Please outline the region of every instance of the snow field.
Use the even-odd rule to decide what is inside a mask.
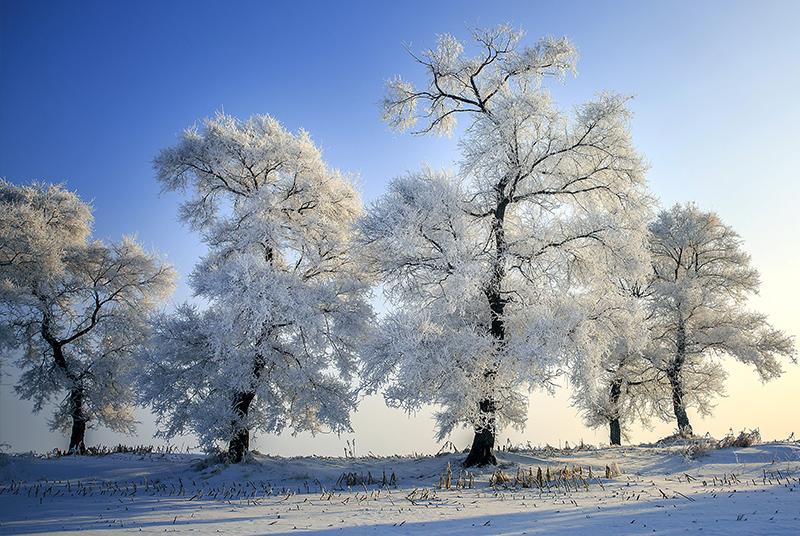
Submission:
[[[464,454],[410,458],[282,458],[257,455],[245,465],[213,465],[194,455],[145,455],[118,454],[99,457],[67,457],[44,459],[24,454],[0,457],[0,534],[46,534],[80,530],[100,535],[126,531],[153,534],[171,532],[203,534],[275,534],[303,532],[313,534],[594,534],[800,534],[800,444],[796,442],[714,451],[696,460],[683,456],[684,450],[644,446],[576,451],[498,453],[500,469],[512,482],[497,481],[494,467],[473,471],[474,488],[442,489],[438,487],[450,463],[454,486]],[[566,467],[582,467],[584,479],[573,479],[574,486],[553,479],[549,486],[515,487],[513,483],[516,472],[557,471]],[[342,475],[371,476],[380,483],[384,475],[396,475],[397,486],[345,485]],[[617,464],[624,473],[614,478],[605,478],[605,467]],[[590,467],[594,476],[586,479]]]

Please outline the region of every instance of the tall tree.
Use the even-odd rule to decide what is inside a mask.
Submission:
[[[653,364],[661,373],[660,378],[670,396],[667,404],[661,404],[663,415],[676,418],[679,433],[690,436],[693,432],[686,409],[693,404],[703,413],[710,411],[710,400],[721,391],[725,373],[716,358],[727,356],[754,367],[763,382],[782,375],[781,357],[796,362],[794,340],[768,323],[766,315],[746,309],[747,297],[758,292],[759,274],[750,264],[750,257],[743,251],[741,238],[732,228],[722,223],[715,213],[702,211],[692,203],[663,210],[651,225],[650,249],[653,266],[653,293],[650,302],[651,334],[654,345]]]
[[[86,427],[93,422],[130,434],[134,428],[132,383],[135,358],[148,333],[147,318],[154,307],[172,292],[175,276],[174,270],[155,254],[146,252],[131,237],[109,243],[90,241],[91,208],[76,195],[56,185],[34,183],[28,186],[19,186],[0,180],[0,278],[3,282],[0,292],[0,316],[3,322],[3,353],[25,348],[24,355],[16,362],[23,372],[15,389],[20,398],[34,400],[34,412],[38,412],[60,394],[66,392],[66,396],[58,405],[51,428],[70,430],[69,452],[84,452]]]
[[[189,280],[195,294],[209,304],[204,311],[185,305],[172,314],[156,317],[154,341],[147,353],[149,364],[147,396],[167,428],[161,433],[167,437],[189,430],[198,434],[209,449],[219,440],[228,442],[229,456],[240,462],[248,450],[251,429],[270,432],[331,429],[337,432],[349,430],[349,411],[355,407],[355,396],[350,384],[355,369],[354,354],[373,315],[366,299],[370,284],[351,253],[352,224],[361,213],[360,197],[351,178],[329,168],[306,132],[289,133],[272,117],[256,115],[244,122],[221,113],[182,133],[177,144],[162,150],[153,162],[163,192],[180,191],[189,197],[180,207],[180,219],[200,233],[209,250],[197,265]]]
[[[571,332],[579,322],[591,320],[599,310],[583,308],[610,278],[599,274],[642,269],[644,218],[649,202],[646,190],[643,161],[631,145],[625,97],[607,92],[577,108],[572,116],[557,108],[541,82],[548,77],[560,79],[574,70],[578,52],[567,39],[544,38],[532,48],[519,45],[523,33],[504,25],[494,29],[471,31],[480,52],[476,57],[465,57],[462,44],[449,34],[439,38],[437,49],[428,49],[414,59],[425,68],[429,80],[423,90],[398,77],[388,83],[382,105],[383,119],[400,132],[424,121],[416,133],[452,134],[457,116],[468,118],[466,133],[460,144],[462,156],[458,176],[428,170],[392,181],[389,193],[371,207],[362,227],[362,236],[389,291],[403,311],[386,319],[366,357],[369,383],[390,385],[385,395],[388,402],[413,408],[423,402],[436,402],[447,408],[438,418],[441,434],[458,424],[472,425],[475,434],[467,465],[496,463],[493,448],[498,428],[507,423],[523,425],[525,398],[518,388],[546,386],[568,355],[581,351],[578,347],[568,348]]]

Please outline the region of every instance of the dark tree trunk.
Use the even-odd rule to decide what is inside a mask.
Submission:
[[[234,395],[232,406],[236,415],[233,425],[235,432],[229,443],[228,457],[234,463],[239,463],[243,461],[247,452],[249,451],[249,429],[244,425],[249,409],[249,407],[255,396],[255,393],[238,393]]]
[[[239,463],[243,461],[249,449],[250,434],[246,423],[250,406],[256,395],[252,392],[238,392],[233,395],[232,405],[235,415],[233,423],[234,434],[229,443],[228,456],[233,463]],[[255,389],[255,384],[260,377],[264,367],[264,361],[261,355],[257,353],[253,363],[251,388]],[[258,344],[271,335],[273,327],[266,323],[262,328],[262,334]],[[269,263],[273,261],[273,248],[267,248],[266,258]]]
[[[497,373],[496,368],[490,368],[483,373],[487,390],[484,398],[479,404],[480,422],[474,426],[475,433],[472,446],[469,455],[464,463],[466,467],[489,465],[497,465],[497,459],[493,452],[496,436],[496,403],[492,394]],[[504,309],[506,302],[499,292],[502,270],[495,269],[495,281],[485,292],[490,306],[491,316],[490,334],[497,343],[498,352],[505,344]]]
[[[483,400],[480,404],[481,414],[485,417],[482,426],[476,426],[473,443],[468,456],[463,465],[467,467],[490,465],[497,465],[497,460],[493,451],[496,437],[495,419],[494,414],[495,410],[493,401],[489,400]]]
[[[53,352],[54,363],[63,373],[71,384],[68,402],[68,410],[72,423],[68,452],[72,454],[86,454],[85,435],[88,419],[84,410],[84,390],[79,376],[72,370],[67,362],[63,349],[65,343],[55,338],[50,332],[50,325],[49,316],[45,315],[42,321],[41,334],[43,338],[50,346]]]
[[[85,435],[87,424],[87,419],[83,410],[83,389],[79,387],[73,387],[70,392],[69,399],[69,409],[72,420],[72,427],[68,453],[75,454],[86,454]]]
[[[683,399],[684,394],[683,389],[680,383],[680,378],[673,374],[668,374],[669,379],[672,391],[672,398],[674,411],[677,422],[678,432],[682,435],[688,437],[693,434],[693,430],[689,420]]]
[[[677,421],[678,433],[683,436],[688,437],[693,434],[693,430],[688,418],[684,401],[684,393],[682,383],[682,369],[686,359],[687,350],[685,321],[682,314],[679,311],[678,326],[676,337],[676,355],[675,359],[667,373],[671,388],[674,413]]]
[[[505,274],[505,256],[508,248],[504,233],[504,221],[505,211],[509,201],[504,195],[505,183],[497,187],[497,203],[492,224],[492,228],[495,239],[495,257],[493,261],[491,278],[484,291],[491,313],[489,332],[496,343],[497,352],[501,352],[505,344],[504,308],[507,302],[502,293],[502,285]],[[496,364],[483,372],[486,388],[485,397],[479,404],[480,418],[474,429],[475,433],[470,453],[464,463],[467,467],[497,464],[494,448],[496,437],[496,404],[493,393],[495,378],[497,374]]]
[[[243,461],[249,449],[249,431],[246,427],[238,431],[234,437],[230,440],[229,445],[228,457],[232,463],[239,463]]]
[[[618,417],[614,417],[610,422],[610,442],[612,446],[621,446],[621,430],[620,421]]]
[[[610,400],[613,408],[613,413],[609,421],[610,427],[610,444],[619,446],[621,443],[621,429],[618,404],[621,396],[622,386],[622,379],[616,377],[611,384]]]

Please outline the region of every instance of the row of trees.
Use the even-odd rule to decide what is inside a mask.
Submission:
[[[390,127],[419,134],[453,134],[457,117],[467,122],[460,142],[461,158],[454,172],[423,168],[391,180],[385,194],[364,210],[352,178],[328,167],[306,132],[289,133],[271,116],[254,116],[245,122],[220,114],[184,131],[175,145],[162,150],[152,162],[163,191],[185,194],[178,216],[209,248],[190,276],[190,284],[203,306],[185,305],[150,315],[154,302],[172,285],[172,269],[141,252],[150,263],[108,300],[90,276],[92,292],[73,297],[52,284],[74,278],[68,260],[88,235],[63,234],[79,246],[50,232],[51,209],[24,199],[47,193],[68,198],[88,225],[89,209],[60,187],[3,185],[2,255],[4,349],[27,347],[18,393],[42,404],[57,392],[69,392],[61,413],[85,424],[87,412],[76,412],[73,393],[90,392],[79,376],[108,379],[91,384],[119,408],[129,408],[133,390],[112,398],[109,384],[125,392],[127,371],[140,367],[139,402],[153,406],[164,437],[193,432],[209,447],[222,439],[236,462],[246,454],[251,431],[347,430],[358,392],[383,392],[387,404],[413,411],[425,404],[437,405],[437,430],[442,438],[457,426],[472,426],[475,435],[466,465],[496,463],[492,449],[499,429],[525,426],[528,390],[553,388],[556,377],[566,374],[575,386],[574,400],[591,426],[610,425],[613,444],[636,416],[675,418],[682,433],[692,433],[685,409],[692,404],[707,412],[725,374],[715,357],[725,354],[754,365],[764,381],[781,374],[779,357],[795,358],[794,341],[743,306],[759,282],[737,235],[714,216],[692,205],[676,206],[653,217],[654,203],[645,180],[646,165],[630,138],[627,97],[607,92],[567,113],[555,105],[543,81],[561,80],[575,69],[577,50],[567,39],[545,38],[531,48],[520,45],[521,32],[505,26],[471,33],[480,53],[468,57],[461,43],[447,35],[415,58],[428,76],[422,89],[399,77],[387,83],[382,113]],[[54,244],[52,254],[26,257],[26,226],[15,230],[6,214],[27,209]],[[382,319],[376,319],[367,299],[379,283],[394,306]],[[94,401],[91,416],[113,428],[125,428],[99,410],[103,404]],[[45,313],[44,295],[64,296],[53,313]],[[128,322],[124,330],[106,321],[114,312]]]
[[[393,129],[421,134],[452,134],[457,118],[467,121],[458,169],[454,174],[426,169],[390,181],[389,192],[370,207],[360,226],[360,239],[397,308],[381,321],[364,356],[367,390],[385,389],[386,402],[412,410],[427,402],[441,407],[436,420],[441,437],[463,423],[474,427],[475,434],[467,465],[494,463],[492,450],[498,429],[506,425],[523,426],[527,415],[524,390],[551,387],[554,378],[565,371],[575,387],[574,401],[591,425],[610,425],[612,443],[620,444],[622,428],[636,416],[675,417],[680,434],[692,434],[686,408],[692,404],[707,414],[713,396],[720,393],[725,373],[715,356],[728,355],[754,366],[764,381],[781,375],[780,357],[796,358],[793,339],[767,324],[765,316],[744,310],[747,296],[758,291],[759,280],[735,232],[693,205],[676,206],[653,219],[654,201],[646,187],[644,162],[630,139],[628,97],[605,92],[568,114],[556,107],[542,81],[574,72],[578,50],[566,39],[544,38],[531,48],[518,44],[523,33],[502,27],[471,32],[479,55],[466,56],[462,44],[448,34],[439,38],[437,47],[412,56],[427,74],[423,88],[398,77],[388,83],[382,105],[383,118]]]
[[[572,368],[571,377],[575,387],[574,404],[583,410],[587,424],[594,427],[609,425],[612,444],[619,444],[626,427],[637,417],[647,423],[652,416],[668,421],[674,419],[679,433],[688,436],[693,433],[686,407],[696,407],[703,416],[711,413],[713,399],[724,392],[723,383],[727,375],[718,358],[729,356],[754,367],[763,382],[781,376],[781,357],[796,362],[794,340],[768,323],[765,315],[745,309],[747,297],[758,292],[759,276],[742,247],[741,238],[714,213],[701,211],[695,204],[687,204],[660,211],[649,227],[649,255],[652,268],[645,279],[620,281],[619,292],[633,299],[635,324],[609,329],[614,338],[601,359]]]

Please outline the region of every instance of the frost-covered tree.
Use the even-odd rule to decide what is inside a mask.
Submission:
[[[610,309],[596,321],[585,325],[590,331],[575,330],[584,338],[608,337],[609,342],[600,354],[580,356],[570,369],[570,377],[574,390],[572,396],[573,405],[581,410],[585,424],[591,428],[609,427],[611,445],[620,445],[623,438],[627,438],[630,423],[637,418],[647,425],[650,416],[653,386],[655,382],[655,372],[647,356],[648,342],[647,320],[644,305],[649,285],[643,279],[633,284],[619,280],[618,295],[609,303]]]
[[[96,422],[118,432],[132,433],[134,426],[132,382],[136,355],[148,334],[147,318],[157,304],[165,299],[174,287],[175,271],[155,254],[146,252],[131,237],[108,243],[90,240],[92,218],[91,207],[74,194],[56,185],[34,183],[28,186],[19,186],[0,180],[0,318],[2,322],[2,352],[6,354],[21,348],[25,350],[16,363],[23,372],[14,390],[21,398],[34,401],[34,412],[38,412],[48,403],[66,393],[65,398],[58,402],[52,429],[71,430],[69,452],[83,452],[86,426]]]
[[[594,383],[579,387],[575,395],[577,405],[584,410],[584,423],[591,428],[607,426],[609,430],[609,440],[611,445],[621,445],[623,439],[629,440],[628,434],[630,421],[637,416],[643,417],[643,422],[648,422],[647,414],[639,410],[639,404],[647,400],[637,393],[637,388],[649,381],[641,375],[648,369],[641,354],[637,352],[630,352],[628,348],[622,345],[610,352]]]
[[[188,196],[180,209],[180,219],[201,235],[209,250],[196,266],[189,280],[195,294],[209,305],[204,310],[184,305],[173,314],[155,318],[155,336],[147,354],[149,366],[146,394],[166,428],[160,432],[168,438],[183,432],[195,432],[209,449],[219,440],[228,442],[229,457],[240,462],[249,448],[250,431],[280,432],[284,429],[317,431],[325,427],[337,432],[349,430],[349,413],[356,403],[350,383],[355,369],[354,354],[373,315],[366,299],[370,283],[351,252],[352,225],[362,212],[360,197],[351,178],[329,168],[306,132],[290,133],[273,117],[256,115],[244,122],[221,113],[182,133],[176,145],[163,149],[153,162],[163,192],[178,191]]]
[[[590,346],[574,345],[576,328],[603,316],[596,297],[614,295],[605,289],[611,273],[635,273],[643,269],[644,219],[648,205],[643,161],[631,143],[625,97],[607,92],[567,113],[556,106],[541,82],[548,77],[560,79],[574,68],[578,52],[567,39],[545,38],[531,48],[520,45],[522,33],[503,25],[495,29],[471,31],[480,52],[475,56],[465,56],[462,44],[449,34],[439,37],[438,46],[413,58],[427,70],[427,85],[421,89],[398,77],[388,83],[382,105],[383,118],[399,132],[424,122],[414,133],[452,134],[457,115],[469,120],[460,145],[462,157],[457,175],[425,169],[391,181],[388,193],[371,206],[361,228],[362,239],[398,310],[386,318],[365,354],[365,384],[373,390],[384,384],[386,402],[412,410],[426,402],[441,405],[437,427],[442,436],[458,425],[472,426],[475,434],[467,465],[496,463],[493,448],[498,429],[507,424],[524,425],[526,400],[522,389],[546,387],[572,356],[602,352],[609,338],[583,341]]]
[[[691,436],[692,430],[686,409],[693,405],[703,414],[710,412],[712,398],[721,393],[725,373],[717,358],[728,356],[754,367],[763,382],[782,375],[781,358],[787,358],[796,363],[794,340],[768,323],[766,315],[745,309],[748,296],[758,292],[759,274],[750,264],[750,257],[743,251],[741,238],[714,213],[701,211],[695,204],[684,204],[662,211],[651,225],[650,249],[653,266],[652,296],[649,301],[653,347],[652,361],[669,396],[662,399],[659,406],[664,417],[676,419],[679,432]]]

